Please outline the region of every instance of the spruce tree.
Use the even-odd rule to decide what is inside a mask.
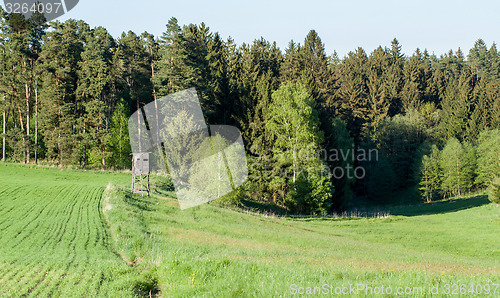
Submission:
[[[475,43],[473,48],[469,51],[467,62],[468,66],[472,69],[473,74],[478,77],[481,78],[488,74],[490,67],[489,53],[485,43],[482,39],[478,39]]]
[[[457,81],[454,80],[449,83],[447,87],[445,98],[442,104],[442,113],[441,128],[444,139],[455,138],[462,140],[469,139],[467,135],[467,122],[470,116],[471,111],[471,107],[473,103],[473,96],[472,92],[473,88],[471,75],[469,71],[464,70]]]
[[[159,58],[155,66],[157,71],[154,82],[155,88],[159,96],[163,96],[192,87],[202,87],[205,71],[204,67],[206,54],[204,45],[198,37],[197,28],[188,27],[183,31],[179,25],[177,19],[171,18],[166,26],[166,30],[160,38],[158,54]]]
[[[416,110],[419,108],[424,98],[426,87],[426,83],[424,75],[424,61],[421,53],[418,48],[415,53],[408,60],[405,64],[404,73],[404,84],[403,88],[401,92],[402,106],[403,111]]]
[[[495,43],[493,43],[488,52],[488,58],[490,62],[489,66],[488,73],[490,77],[496,79],[500,79],[500,53],[497,49],[497,47]]]
[[[218,33],[215,33],[208,43],[208,51],[207,58],[210,72],[208,85],[209,93],[209,101],[205,106],[211,113],[208,118],[210,123],[215,124],[230,124],[233,113],[233,104],[230,99],[231,95],[228,73],[228,55],[226,46],[220,37]]]
[[[337,91],[338,100],[334,106],[335,110],[338,111],[340,118],[346,122],[348,130],[350,130],[356,143],[360,141],[362,128],[366,125],[368,107],[367,100],[368,95],[367,78],[366,72],[367,68],[368,58],[362,48],[358,48],[355,52],[350,52],[346,58],[342,62],[340,69],[341,76],[340,87]]]
[[[376,131],[381,122],[389,115],[390,101],[387,95],[387,91],[385,87],[386,73],[385,73],[389,65],[389,58],[386,52],[380,46],[369,56],[369,66],[367,70],[367,87],[368,91],[366,117],[366,124],[364,125],[365,135],[369,136]]]
[[[391,47],[386,50],[389,56],[389,65],[387,69],[385,77],[386,77],[385,83],[386,92],[388,99],[390,103],[390,110],[389,115],[393,116],[399,113],[402,110],[400,94],[404,84],[403,79],[403,73],[405,58],[401,51],[402,48],[398,41],[395,37],[391,43]]]
[[[325,139],[325,145],[323,149],[318,152],[321,160],[327,163],[332,173],[332,184],[335,190],[333,194],[331,208],[338,210],[342,210],[346,208],[353,198],[352,186],[355,182],[352,173],[347,173],[349,168],[354,168],[354,161],[351,154],[346,158],[335,156],[335,152],[338,154],[344,154],[353,150],[354,140],[347,129],[345,122],[337,117],[332,120],[332,122],[324,132],[329,137]],[[339,174],[343,172],[343,176]]]

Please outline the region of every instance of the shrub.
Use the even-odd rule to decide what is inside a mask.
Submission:
[[[243,187],[240,187],[235,190],[215,200],[214,201],[215,204],[224,207],[234,207],[241,206],[242,204],[241,200],[244,198],[245,192],[242,188]]]
[[[489,198],[491,202],[498,204],[500,204],[500,177],[499,179],[498,177],[494,179],[490,187],[490,193]]]

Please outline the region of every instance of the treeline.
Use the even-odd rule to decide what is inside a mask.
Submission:
[[[238,46],[231,38],[224,40],[204,24],[180,26],[175,18],[170,19],[162,36],[158,38],[148,33],[136,34],[130,31],[116,40],[102,27],[91,28],[86,22],[71,20],[46,24],[39,13],[27,21],[20,15],[1,13],[0,20],[0,98],[2,102],[2,160],[15,162],[44,163],[82,168],[130,168],[130,147],[127,128],[128,115],[164,95],[196,86],[207,123],[235,125],[241,129],[247,149],[250,174],[249,180],[233,199],[245,198],[265,203],[272,203],[296,212],[319,213],[345,208],[354,196],[382,202],[395,191],[418,185],[427,199],[446,193],[456,194],[488,184],[499,171],[498,162],[483,175],[479,170],[483,142],[490,142],[487,136],[499,133],[486,131],[500,128],[500,54],[494,45],[489,47],[480,39],[466,57],[460,49],[438,57],[417,49],[410,57],[404,55],[396,38],[387,48],[380,47],[368,54],[360,47],[341,59],[335,54],[328,56],[319,35],[312,29],[302,43],[291,42],[285,51],[263,38]],[[439,161],[439,182],[424,182],[430,162],[439,156],[446,156],[450,142],[458,143],[476,160],[470,183],[461,185],[459,190],[447,186],[443,164]],[[360,156],[372,148],[377,150],[376,160]],[[330,156],[333,148],[344,158]],[[327,158],[317,152],[327,152]]]

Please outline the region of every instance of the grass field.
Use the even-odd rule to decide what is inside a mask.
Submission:
[[[84,173],[49,169],[37,170],[1,165],[0,170],[0,233],[1,237],[0,256],[0,294],[15,297],[27,294],[35,296],[59,296],[130,295],[134,294],[134,287],[140,278],[137,273],[123,262],[121,258],[110,250],[108,230],[101,212],[102,194],[104,189],[102,181],[110,179],[120,184],[120,177],[115,175],[92,173]]]
[[[479,197],[385,210],[392,215],[385,218],[353,218],[349,219],[305,218],[298,219],[270,217],[224,209],[211,205],[180,211],[171,192],[161,191],[148,198],[131,194],[119,186],[127,187],[130,177],[126,174],[39,169],[0,165],[0,236],[0,294],[10,296],[29,294],[36,296],[124,296],[157,294],[163,296],[289,296],[300,287],[312,287],[327,284],[335,287],[362,284],[373,287],[390,286],[394,292],[399,287],[423,287],[424,292],[415,296],[426,294],[429,287],[436,286],[443,295],[448,284],[450,293],[454,292],[453,284],[457,285],[457,294],[466,289],[464,296],[472,296],[481,287],[484,297],[500,296],[500,288],[493,292],[500,281],[500,207],[489,203],[486,197]],[[490,295],[484,295],[488,284]],[[359,296],[371,295],[362,291]]]

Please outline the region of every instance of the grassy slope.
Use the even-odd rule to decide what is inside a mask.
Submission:
[[[127,239],[129,245],[120,245],[129,258],[144,268],[152,268],[163,293],[170,295],[197,295],[230,296],[242,294],[252,296],[286,295],[290,293],[290,285],[319,286],[325,283],[334,285],[363,283],[395,287],[440,285],[442,289],[446,283],[482,284],[499,282],[500,264],[500,208],[480,197],[467,200],[391,210],[391,214],[406,214],[376,219],[299,219],[265,218],[259,215],[245,214],[208,205],[182,211],[177,208],[175,200],[167,199],[168,195],[148,197],[134,196],[115,189],[108,203],[115,214],[110,213],[114,235],[119,239]]]
[[[255,296],[288,295],[291,284],[306,286],[366,283],[375,286],[417,286],[442,285],[452,282],[470,284],[499,282],[500,264],[500,208],[480,198],[391,210],[392,217],[376,219],[294,219],[270,218],[227,210],[208,205],[181,211],[169,193],[148,198],[115,188],[105,191],[104,200],[95,199],[110,181],[115,184],[128,186],[130,176],[123,174],[31,169],[0,166],[0,219],[1,241],[10,245],[0,248],[0,293],[23,293],[34,284],[39,294],[67,293],[73,280],[78,281],[76,295],[91,289],[101,294],[118,293],[122,295],[131,294],[134,288],[145,292],[158,286],[165,296],[229,296],[240,295]],[[83,201],[91,201],[77,210],[85,210],[89,220],[66,208]],[[62,233],[60,228],[78,220],[76,231]],[[13,227],[13,214],[23,222],[22,229]],[[66,233],[68,240],[59,245],[58,238]],[[110,224],[110,234],[104,230],[106,219]],[[64,216],[56,217],[58,209],[64,209]],[[44,229],[53,231],[37,238]],[[47,213],[35,211],[46,205]],[[97,236],[85,236],[95,230],[99,231]],[[120,257],[136,268],[130,269]],[[46,269],[49,275],[40,281]],[[38,213],[43,217],[27,218]],[[105,210],[103,218],[99,209]]]

